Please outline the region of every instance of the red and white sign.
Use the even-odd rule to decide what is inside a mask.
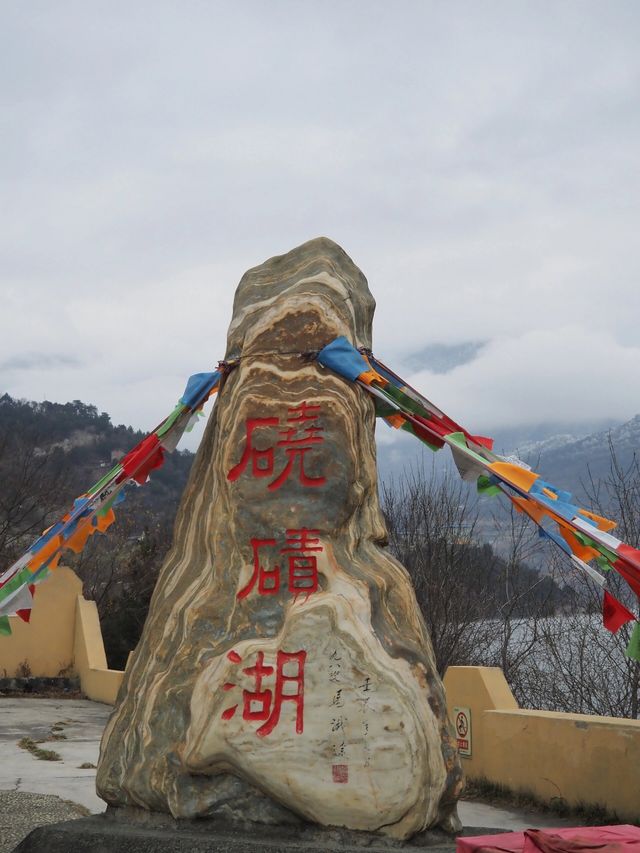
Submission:
[[[453,710],[453,720],[456,733],[458,753],[462,756],[471,757],[472,751],[471,728],[471,713],[469,708],[463,707],[455,707]]]

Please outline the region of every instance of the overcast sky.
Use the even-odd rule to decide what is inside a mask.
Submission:
[[[36,400],[85,400],[110,413],[114,421],[149,430],[173,407],[190,373],[211,369],[223,354],[234,289],[244,270],[316,236],[327,235],[341,244],[366,274],[378,305],[374,329],[374,351],[393,366],[410,374],[426,395],[476,432],[543,420],[579,422],[601,417],[628,418],[640,411],[640,166],[640,2],[485,1],[319,2],[125,2],[3,1],[0,34],[0,392]],[[447,371],[459,352],[471,360]]]

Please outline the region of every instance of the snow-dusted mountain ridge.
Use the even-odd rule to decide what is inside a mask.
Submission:
[[[626,468],[633,463],[634,456],[640,453],[640,414],[625,423],[578,438],[565,434],[557,435],[537,442],[533,441],[519,446],[516,450],[517,454],[546,479],[555,485],[573,491],[577,497],[585,497],[585,487],[590,477],[595,480],[606,479],[609,474],[612,460],[612,450],[622,468]]]

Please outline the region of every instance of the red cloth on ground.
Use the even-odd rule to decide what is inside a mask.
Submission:
[[[568,828],[545,830],[529,830],[525,832],[471,837],[457,839],[456,853],[640,853],[640,828],[632,825],[617,825],[613,826]]]

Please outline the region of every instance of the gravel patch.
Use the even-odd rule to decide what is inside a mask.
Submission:
[[[9,853],[36,827],[57,822],[86,816],[90,811],[78,804],[63,800],[56,796],[21,792],[13,790],[0,790],[0,853]]]

